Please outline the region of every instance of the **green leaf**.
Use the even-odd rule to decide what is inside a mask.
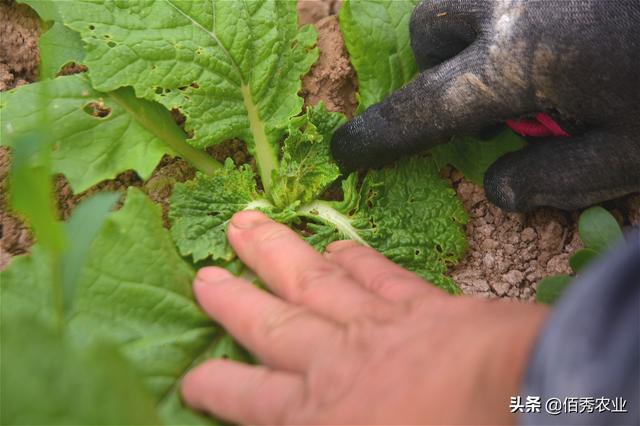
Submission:
[[[494,138],[487,140],[483,140],[471,137],[456,137],[448,143],[434,147],[431,152],[439,168],[449,164],[457,168],[465,177],[478,185],[483,186],[484,175],[486,171],[495,161],[506,153],[516,151],[521,149],[526,145],[525,141],[509,129],[505,129]]]
[[[361,189],[357,191],[355,174],[344,182],[345,199],[340,202],[315,202],[301,209],[307,218],[319,224],[310,226],[316,233],[307,240],[321,250],[329,242],[343,238],[350,238],[372,246],[393,261],[452,293],[460,292],[455,283],[445,275],[448,268],[462,257],[466,249],[466,240],[462,225],[466,223],[467,217],[462,205],[451,188],[439,176],[438,170],[431,158],[416,158],[399,161],[395,167],[370,172],[366,177]]]
[[[12,208],[28,220],[37,239],[41,245],[54,252],[59,252],[64,244],[64,239],[60,225],[57,220],[57,216],[52,193],[53,185],[51,177],[51,169],[50,148],[48,140],[41,134],[29,134],[25,133],[18,138],[19,143],[12,150],[12,163],[10,175],[10,203]],[[42,118],[42,114],[37,114],[34,119]]]
[[[254,173],[247,164],[236,169],[231,159],[227,159],[224,168],[209,176],[198,174],[195,179],[175,186],[172,196],[169,217],[172,223],[171,233],[181,254],[193,257],[194,263],[211,256],[215,261],[230,261],[236,257],[227,240],[226,231],[229,221],[235,212],[249,209],[260,210],[284,223],[289,223],[295,216],[287,209],[277,213],[271,202],[258,192]]]
[[[65,313],[71,308],[75,291],[80,274],[85,264],[90,246],[101,227],[107,215],[120,197],[119,193],[97,193],[89,199],[77,206],[69,220],[65,225],[66,240],[71,242],[63,253],[61,260],[61,277],[63,285],[63,302]]]
[[[3,316],[22,316],[31,318],[47,324],[54,324],[58,319],[58,311],[54,309],[53,290],[56,278],[54,267],[54,258],[51,252],[43,247],[40,242],[31,247],[31,255],[18,256],[13,258],[7,269],[0,271],[0,292],[2,296],[0,300],[1,307],[0,312]]]
[[[52,155],[52,171],[62,173],[68,178],[74,192],[81,192],[103,180],[113,178],[119,173],[129,169],[135,170],[141,178],[148,179],[163,155],[176,152],[209,171],[213,169],[203,163],[212,161],[209,157],[185,144],[185,135],[172,120],[168,111],[159,105],[135,98],[130,89],[122,89],[109,93],[101,93],[93,90],[85,75],[72,75],[23,86],[3,96],[0,108],[3,118],[3,144],[15,147],[17,139],[39,126],[39,112],[44,108],[52,123],[50,131],[55,143]],[[190,152],[181,151],[185,146]]]
[[[215,347],[208,357],[211,358],[215,358],[230,359],[247,363],[255,363],[255,359],[228,334],[224,334],[217,340]]]
[[[78,64],[82,63],[85,54],[79,34],[65,27],[60,22],[55,22],[51,28],[41,35],[39,42],[40,54],[40,78],[54,78],[61,70],[66,65],[72,62]]]
[[[60,20],[60,16],[56,7],[59,2],[51,0],[18,0],[19,3],[23,3],[29,5],[33,9],[34,9],[41,19],[45,21],[55,21]]]
[[[331,137],[336,128],[346,121],[346,117],[340,113],[328,112],[324,104],[320,103],[314,107],[309,109],[304,115],[295,117],[290,120],[288,135],[283,144],[283,153],[280,167],[273,172],[273,186],[269,194],[275,206],[283,208],[298,201],[302,204],[306,204],[314,200],[334,181],[340,176],[340,170],[332,158],[330,150]]]
[[[359,113],[373,104],[380,102],[387,96],[411,80],[418,71],[410,45],[409,22],[412,11],[420,0],[389,1],[385,0],[344,0],[339,17],[340,26],[351,61],[357,73],[359,86]]]
[[[558,300],[569,285],[571,283],[572,277],[565,275],[554,276],[545,278],[538,283],[536,293],[536,300],[541,303],[552,304]]]
[[[103,180],[113,178],[119,173],[132,168],[144,179],[148,178],[163,155],[170,152],[164,144],[135,120],[117,100],[104,93],[94,91],[85,76],[73,75],[24,86],[9,93],[1,111],[3,115],[3,128],[6,138],[3,142],[13,147],[17,146],[16,139],[37,125],[37,113],[44,105],[53,125],[52,135],[55,139],[53,158],[53,171],[65,174],[75,192],[80,192]],[[109,115],[102,117],[92,115],[92,105]]]
[[[608,248],[623,237],[620,227],[614,217],[606,210],[598,205],[585,210],[580,216],[579,221],[579,234],[586,247],[591,249],[599,253],[605,252]]]
[[[181,399],[179,389],[175,388],[165,397],[165,401],[162,405],[160,414],[165,424],[174,425],[225,425],[229,424],[217,420],[207,416],[202,413],[195,412],[184,408],[184,404]],[[223,334],[202,354],[201,358],[194,362],[194,366],[207,359],[212,358],[224,358],[246,363],[254,363],[253,359],[229,334]]]
[[[233,214],[242,210],[262,206],[269,207],[271,203],[258,194],[254,173],[247,164],[236,169],[231,159],[227,159],[224,169],[217,172],[212,176],[198,174],[195,179],[175,185],[171,199],[171,209],[169,215],[171,222],[171,233],[182,256],[193,256],[194,263],[211,256],[216,260],[231,260],[236,256],[226,239],[226,229]]]
[[[3,314],[1,331],[2,339],[1,353],[2,373],[0,380],[2,395],[0,402],[0,423],[4,425],[11,424],[27,424],[65,425],[78,424],[105,425],[128,424],[158,424],[159,420],[151,398],[127,362],[111,347],[103,345],[93,345],[87,348],[79,346],[65,336],[56,333],[42,324],[27,316],[9,317]]]
[[[74,305],[66,325],[69,337],[82,347],[100,342],[116,346],[131,363],[147,388],[158,402],[160,412],[176,412],[162,408],[171,403],[171,395],[178,390],[180,376],[209,350],[219,330],[201,311],[193,299],[191,284],[194,275],[191,268],[176,252],[167,230],[163,227],[159,205],[154,205],[139,189],[129,188],[126,202],[122,209],[109,215],[91,246],[85,266],[76,288]],[[3,313],[16,314],[52,322],[51,293],[48,254],[37,244],[30,255],[14,259],[7,270],[0,273]],[[75,395],[67,395],[67,401],[73,401]]]
[[[598,257],[598,252],[588,248],[577,250],[570,258],[569,263],[574,272],[579,272],[583,270],[586,266]]]
[[[185,128],[194,136],[189,142],[201,148],[232,138],[242,138],[256,157],[264,187],[269,190],[272,170],[278,167],[278,143],[283,135],[289,119],[300,112],[303,101],[297,94],[301,86],[301,78],[317,59],[316,34],[312,27],[298,28],[295,2],[262,0],[245,2],[222,1],[200,2],[177,0],[164,0],[137,2],[90,1],[58,2],[57,7],[66,25],[79,32],[86,46],[86,62],[92,83],[97,90],[105,92],[132,85],[137,96],[159,102],[169,109],[177,108],[186,118]]]

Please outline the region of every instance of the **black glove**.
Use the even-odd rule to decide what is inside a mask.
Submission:
[[[403,155],[417,152],[448,141],[453,135],[476,134],[507,120],[544,111],[574,137],[537,139],[523,150],[503,156],[485,174],[485,189],[489,200],[507,210],[525,211],[543,205],[567,209],[579,208],[640,190],[640,12],[640,0],[425,0],[415,10],[411,19],[412,46],[421,72],[415,80],[340,128],[335,134],[332,143],[333,154],[345,171],[364,166],[380,166]]]

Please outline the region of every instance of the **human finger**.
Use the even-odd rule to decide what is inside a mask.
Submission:
[[[229,239],[239,257],[263,280],[268,287],[288,301],[309,307],[313,311],[339,322],[346,322],[354,318],[382,312],[391,308],[386,301],[362,289],[344,269],[326,259],[288,227],[271,220],[261,213],[252,211],[238,213],[233,217],[228,231]]]
[[[490,201],[505,210],[525,212],[541,206],[549,206],[567,210],[582,208],[640,190],[640,144],[637,137],[626,132],[618,133],[602,131],[593,131],[569,140],[554,138],[534,142],[522,150],[506,154],[495,162],[487,171],[484,178],[484,186],[487,197]]]
[[[314,314],[307,309],[289,304],[241,279],[235,277],[225,269],[212,267],[201,269],[194,283],[194,292],[198,301],[208,315],[221,324],[242,344],[259,357],[262,362],[271,367],[298,372],[304,371],[309,365],[313,357],[317,355],[336,334],[338,327],[333,323]]]
[[[384,298],[394,302],[410,300],[417,297],[445,294],[440,290],[429,284],[413,273],[397,265],[375,250],[351,241],[338,241],[328,245],[326,257],[345,269],[362,285],[367,289]]]
[[[186,403],[195,408],[230,421],[246,424],[280,424],[286,422],[287,415],[304,395],[304,382],[302,377],[295,374],[272,370],[263,366],[251,366],[227,360],[210,360],[191,370],[182,381],[181,393]]]

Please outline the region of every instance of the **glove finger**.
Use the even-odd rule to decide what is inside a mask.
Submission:
[[[512,117],[517,117],[536,108],[526,85],[508,85],[508,81],[495,75],[493,66],[479,43],[475,43],[458,56],[432,69],[423,72],[412,82],[394,93],[382,102],[372,106],[336,131],[332,141],[332,153],[345,173],[360,167],[376,167],[391,162],[404,155],[414,153],[447,141],[455,134],[474,134],[483,129]]]
[[[474,42],[484,28],[492,9],[492,3],[486,0],[424,0],[414,10],[410,23],[411,43],[418,67],[422,70],[435,66],[457,55]]]
[[[628,194],[640,190],[640,142],[629,134],[617,134],[605,132],[592,132],[569,140],[563,139],[549,139],[542,141],[534,141],[525,149],[504,155],[488,169],[484,179],[484,185],[487,198],[494,204],[506,210],[524,212],[540,206],[549,206],[567,210],[581,208]]]

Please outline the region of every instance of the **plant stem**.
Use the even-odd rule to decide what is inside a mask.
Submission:
[[[217,161],[204,152],[193,147],[186,142],[186,137],[183,131],[176,124],[169,113],[165,108],[158,104],[147,100],[136,98],[132,89],[127,87],[106,94],[111,98],[129,113],[137,122],[172,149],[177,155],[188,161],[198,170],[210,176],[216,170],[222,167],[222,164]]]
[[[277,155],[270,143],[267,137],[264,123],[260,118],[258,109],[252,98],[249,85],[241,84],[241,90],[245,107],[247,111],[250,127],[254,140],[254,145],[256,160],[264,189],[268,195],[271,185],[271,175],[273,170],[277,169],[279,164]]]
[[[359,243],[366,246],[370,246],[358,233],[357,229],[352,225],[349,217],[341,213],[324,201],[318,200],[300,208],[296,212],[299,216],[304,217],[321,222],[334,227],[346,237]]]

